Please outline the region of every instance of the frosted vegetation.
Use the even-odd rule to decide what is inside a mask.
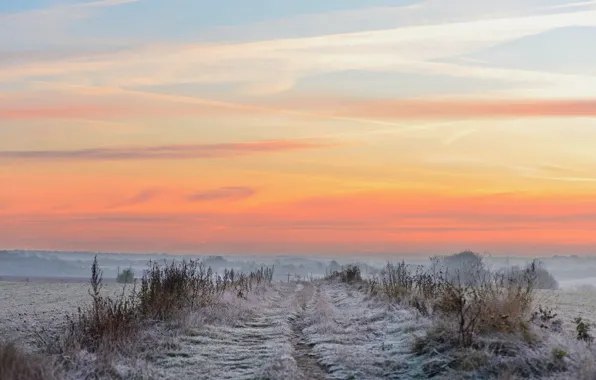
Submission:
[[[325,278],[302,281],[276,279],[273,267],[260,267],[246,273],[230,270],[214,271],[202,261],[182,261],[160,264],[153,262],[144,270],[119,270],[119,283],[104,281],[98,261],[94,262],[88,284],[0,282],[0,378],[4,380],[29,379],[347,379],[522,379],[596,378],[596,361],[589,318],[596,307],[596,293],[589,288],[562,291],[548,270],[536,263],[492,270],[477,253],[465,252],[457,255],[432,259],[424,266],[393,262],[365,276],[361,266],[335,266]]]

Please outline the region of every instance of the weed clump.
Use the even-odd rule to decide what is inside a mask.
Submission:
[[[535,262],[525,266],[493,271],[486,269],[482,256],[469,251],[450,256],[432,258],[430,265],[422,266],[409,265],[404,262],[388,263],[380,273],[366,282],[370,293],[415,309],[423,316],[429,317],[433,323],[425,333],[414,338],[411,353],[424,358],[420,367],[421,375],[428,377],[440,376],[460,378],[496,378],[505,373],[523,378],[539,378],[576,370],[580,367],[582,355],[570,349],[584,349],[574,345],[559,347],[564,336],[551,337],[547,332],[561,332],[563,323],[554,310],[541,306],[534,310],[537,289],[557,289],[558,285],[550,273]],[[577,340],[588,343],[585,349],[591,352],[590,344],[593,340],[590,323],[578,317],[575,321]],[[586,368],[585,373],[596,373]]]
[[[50,361],[37,355],[27,353],[17,347],[14,343],[0,342],[0,379],[5,380],[58,380],[60,377],[57,369]]]
[[[140,331],[152,324],[160,322],[169,322],[183,317],[185,314],[212,304],[226,291],[233,291],[240,297],[244,297],[257,286],[271,283],[273,276],[273,268],[263,267],[249,274],[240,273],[225,269],[223,276],[215,274],[210,267],[204,266],[200,261],[196,260],[160,264],[151,261],[140,279],[140,285],[134,284],[130,290],[125,282],[119,296],[111,296],[103,291],[102,273],[96,257],[92,263],[89,293],[92,299],[90,306],[79,308],[77,314],[67,317],[67,345],[80,347],[92,352],[98,351],[103,347],[126,347],[128,342],[134,341]]]
[[[576,325],[576,330],[577,334],[576,336],[577,340],[583,341],[589,343],[593,343],[594,337],[590,334],[592,325],[587,321],[586,321],[580,317],[576,317],[574,321]]]
[[[430,267],[410,266],[403,261],[396,264],[388,263],[378,277],[369,281],[369,290],[374,293],[380,293],[391,299],[415,308],[422,314],[428,316],[434,315],[451,324],[459,346],[468,347],[474,345],[474,338],[479,335],[494,333],[512,333],[522,330],[532,307],[537,266],[533,264],[514,274],[507,272],[499,272],[493,273],[485,269],[481,256],[467,251],[460,254],[441,258],[432,258]]]
[[[361,271],[359,267],[355,265],[348,265],[348,266],[339,270],[329,273],[326,277],[327,280],[340,280],[341,282],[350,283],[361,282],[362,280]]]

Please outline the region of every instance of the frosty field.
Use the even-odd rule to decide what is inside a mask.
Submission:
[[[159,378],[184,379],[344,379],[353,378],[360,379],[401,378],[400,374],[416,371],[408,358],[411,333],[421,328],[424,323],[412,313],[371,299],[346,284],[276,283],[269,288],[251,295],[247,301],[230,296],[192,316],[182,329],[173,336],[164,335],[162,341],[168,341],[167,348],[154,353],[143,371]],[[33,348],[35,332],[42,328],[56,328],[63,322],[65,313],[76,311],[77,306],[90,301],[87,284],[0,283],[0,334],[23,342]],[[104,291],[116,293],[120,291],[119,286],[111,285]]]
[[[374,298],[350,284],[320,281],[312,283],[276,283],[251,293],[247,300],[230,295],[190,316],[176,329],[162,329],[152,333],[159,344],[138,363],[123,363],[119,366],[124,378],[207,379],[394,379],[425,378],[420,357],[414,357],[411,349],[414,338],[423,334],[429,327],[430,321],[409,309]],[[35,349],[36,333],[43,329],[57,329],[64,321],[65,314],[75,312],[78,307],[90,301],[87,284],[33,283],[16,283],[0,282],[0,335],[20,341],[31,350]],[[580,314],[590,320],[596,308],[596,294],[588,292],[554,291],[540,291],[538,301],[556,309],[566,325],[570,325],[573,318]],[[121,292],[121,286],[110,284],[103,291],[115,294]]]

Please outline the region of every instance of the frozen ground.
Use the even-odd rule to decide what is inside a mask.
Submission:
[[[421,329],[425,322],[417,319],[414,314],[368,298],[361,292],[345,284],[307,283],[278,283],[273,286],[253,293],[245,300],[229,295],[216,304],[189,317],[174,336],[167,337],[170,344],[150,359],[151,371],[163,379],[351,379],[400,378],[400,374],[414,370],[408,357],[408,348],[414,332]],[[78,284],[0,283],[0,334],[11,339],[18,338],[27,343],[33,342],[34,333],[41,328],[56,328],[64,319],[64,315],[90,300],[86,285]],[[114,285],[105,289],[116,294],[119,288]]]
[[[596,322],[596,290],[565,290],[549,291],[543,290],[538,292],[537,296],[536,303],[546,307],[553,308],[563,322],[566,330],[573,331],[573,320],[577,317],[581,317],[591,322]]]
[[[27,345],[33,343],[35,333],[42,329],[51,330],[56,328],[64,323],[66,314],[76,312],[77,308],[90,301],[88,283],[68,283],[0,282],[0,336],[10,340],[19,340]],[[123,288],[115,284],[109,284],[104,287],[103,291],[110,294],[118,294]]]
[[[431,322],[412,312],[368,296],[354,287],[340,283],[315,282],[311,283],[277,283],[268,288],[253,292],[246,301],[230,294],[214,305],[192,315],[180,325],[176,332],[163,337],[165,344],[149,358],[150,373],[161,379],[285,379],[289,380],[346,379],[399,379],[422,378],[420,358],[410,355],[412,341],[416,335],[422,335]],[[87,284],[0,283],[0,336],[20,340],[27,344],[34,342],[35,330],[57,328],[64,320],[64,316],[90,300]],[[566,324],[579,314],[590,320],[596,310],[596,293],[586,292],[541,292],[539,300],[544,304],[557,309]],[[115,284],[106,286],[105,291],[117,294],[121,288]]]
[[[162,377],[174,379],[322,379],[375,379],[400,378],[417,370],[409,354],[410,343],[414,332],[421,330],[425,322],[417,319],[413,313],[397,309],[384,303],[368,299],[363,293],[345,284],[307,283],[281,284],[255,295],[248,301],[231,298],[194,316],[183,334],[178,337],[177,350],[166,353],[154,361],[154,365],[162,370]]]

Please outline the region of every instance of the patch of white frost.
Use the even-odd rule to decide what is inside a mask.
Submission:
[[[430,326],[430,321],[421,317],[415,312],[371,297],[349,285],[338,283],[324,283],[317,284],[315,297],[309,306],[303,332],[315,355],[319,358],[319,362],[329,370],[329,379],[375,379],[408,378],[418,371],[419,360],[410,353],[415,333],[422,334]]]
[[[204,310],[192,317],[187,326],[185,333],[178,338],[178,349],[174,350],[154,359],[153,363],[160,371],[164,379],[252,379],[280,379],[297,380],[303,378],[293,357],[293,349],[290,338],[292,332],[289,323],[291,314],[294,309],[293,303],[296,284],[276,284],[275,286],[250,294],[248,300],[240,299],[232,295],[227,296],[215,305]]]

